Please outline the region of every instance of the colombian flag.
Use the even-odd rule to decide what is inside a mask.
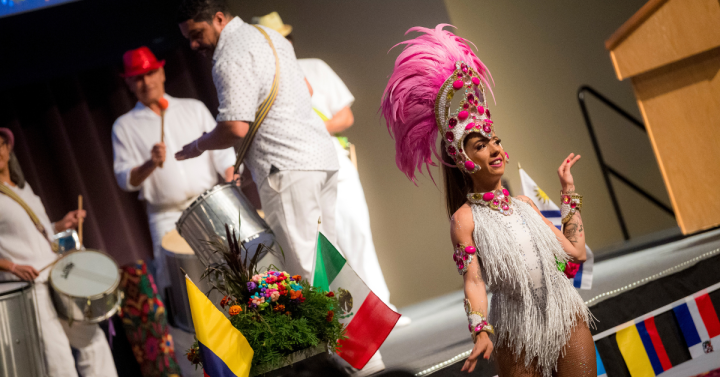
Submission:
[[[673,367],[655,325],[655,318],[651,317],[645,320],[637,322],[633,325],[617,332],[616,341],[632,377],[654,377]]]
[[[248,377],[254,352],[241,332],[232,326],[230,322],[194,284],[186,275],[186,283],[189,301],[197,339],[199,343],[200,355],[206,377]]]

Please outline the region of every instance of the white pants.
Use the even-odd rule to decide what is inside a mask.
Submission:
[[[336,245],[335,209],[337,197],[337,171],[281,171],[270,175],[260,184],[259,193],[266,221],[273,231],[278,242],[284,251],[286,271],[292,274],[300,274],[303,278],[310,279],[315,259],[315,249],[318,226],[318,219],[321,219],[320,229],[330,242]]]
[[[170,210],[162,212],[148,212],[148,218],[150,227],[150,231],[153,243],[153,252],[155,268],[155,283],[161,296],[165,299],[165,288],[170,286],[170,281],[165,260],[162,251],[162,239],[167,233],[176,228],[176,223],[182,214],[183,210]]]
[[[71,326],[64,320],[59,318],[52,302],[47,284],[41,283],[35,285],[36,298],[44,349],[46,365],[50,377],[77,377],[78,375],[72,353],[71,346],[79,351],[78,369],[82,377],[116,377],[117,373],[111,351],[103,332],[97,324],[90,325],[76,322]]]
[[[336,138],[333,138],[338,154],[340,166],[338,173],[336,214],[337,244],[345,256],[349,264],[358,275],[383,302],[390,305],[389,299],[390,293],[384,278],[376,253],[371,232],[368,208],[357,170]]]

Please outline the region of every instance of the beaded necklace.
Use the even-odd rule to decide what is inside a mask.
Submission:
[[[483,193],[469,193],[467,196],[468,201],[475,204],[483,205],[499,212],[506,216],[512,215],[513,211],[510,205],[511,205],[512,199],[506,189],[502,188],[500,189]]]

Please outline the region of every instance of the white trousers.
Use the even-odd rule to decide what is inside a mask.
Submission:
[[[349,264],[358,275],[383,302],[390,305],[389,299],[390,293],[384,278],[377,256],[372,237],[368,208],[357,170],[348,157],[346,152],[340,145],[336,138],[333,138],[338,152],[340,167],[338,175],[336,214],[337,244],[342,251]]]
[[[315,249],[318,226],[318,219],[321,219],[320,229],[330,242],[336,245],[335,209],[337,197],[337,171],[280,171],[270,175],[260,184],[259,193],[266,221],[273,231],[278,242],[283,249],[285,257],[285,270],[292,274],[300,274],[303,278],[310,279],[315,259]]]
[[[155,283],[162,297],[165,298],[165,288],[170,286],[170,279],[168,273],[165,259],[162,252],[162,239],[167,233],[176,228],[176,223],[182,214],[183,210],[169,210],[162,212],[148,213],[148,218],[153,245],[153,252],[155,268]]]
[[[112,354],[104,334],[98,325],[83,324],[76,322],[71,326],[64,320],[59,318],[52,302],[47,284],[40,283],[35,285],[35,289],[44,349],[46,366],[50,377],[78,377],[71,346],[79,351],[77,369],[82,377],[118,377]]]

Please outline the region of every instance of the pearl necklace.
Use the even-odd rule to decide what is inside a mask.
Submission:
[[[469,193],[467,196],[468,201],[474,204],[482,205],[499,212],[506,216],[512,215],[513,211],[510,205],[511,205],[512,199],[506,189],[502,188],[497,190],[483,193]]]

